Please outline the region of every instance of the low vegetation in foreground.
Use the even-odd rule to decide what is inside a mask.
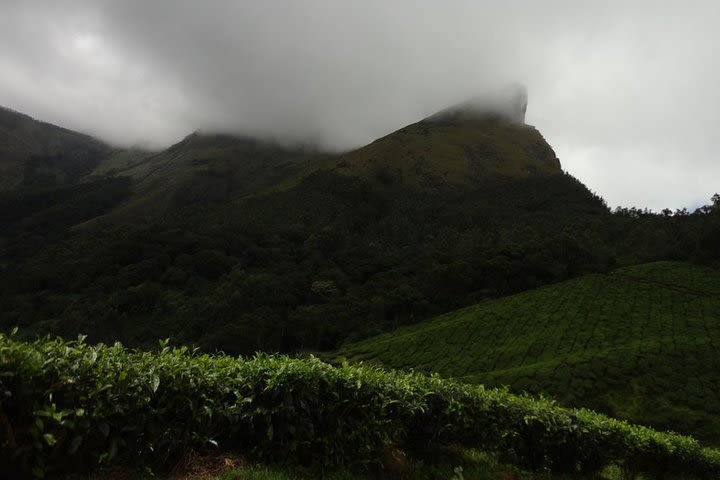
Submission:
[[[0,463],[10,478],[52,477],[118,466],[161,471],[168,465],[174,465],[188,451],[240,452],[252,461],[287,463],[318,471],[336,466],[368,470],[382,463],[383,452],[394,451],[417,459],[444,446],[478,449],[498,457],[499,461],[535,471],[589,475],[613,465],[624,470],[631,479],[640,472],[656,477],[674,473],[694,478],[716,478],[720,473],[720,451],[706,448],[692,438],[637,426],[583,409],[564,409],[548,398],[514,395],[503,389],[491,389],[420,374],[386,371],[370,366],[332,366],[314,358],[296,360],[283,356],[258,355],[251,359],[205,354],[164,345],[156,353],[127,349],[120,345],[89,345],[80,340],[45,339],[25,344],[0,334],[0,453]]]

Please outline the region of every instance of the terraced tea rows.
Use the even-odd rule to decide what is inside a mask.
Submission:
[[[720,271],[683,263],[659,262],[619,270],[607,275],[592,275],[455,311],[415,326],[404,328],[345,347],[340,354],[353,361],[376,361],[391,367],[434,371],[470,382],[510,386],[513,391],[546,392],[568,404],[585,406],[658,427],[679,430],[713,441],[720,440],[720,293]]]

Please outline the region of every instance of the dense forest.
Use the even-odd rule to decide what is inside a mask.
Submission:
[[[696,211],[609,210],[604,200],[562,169],[554,153],[537,129],[460,105],[398,130],[360,149],[340,154],[320,153],[306,146],[290,147],[252,138],[193,134],[163,152],[119,151],[91,138],[0,109],[0,166],[15,174],[16,183],[0,190],[0,330],[18,327],[25,337],[48,333],[73,336],[83,332],[93,341],[122,341],[135,346],[154,345],[157,338],[235,354],[249,354],[258,350],[286,352],[329,349],[460,307],[589,273],[660,259],[716,263],[720,254],[720,195]]]
[[[6,194],[0,199],[2,215],[2,329],[18,326],[28,336],[48,332],[71,336],[83,331],[94,341],[122,340],[132,345],[147,345],[162,337],[212,350],[248,354],[260,349],[285,352],[327,349],[461,306],[593,272],[604,272],[616,267],[660,259],[716,262],[720,253],[720,197],[694,212],[656,213],[634,209],[609,210],[601,199],[568,174],[521,178],[493,177],[471,190],[430,192],[410,188],[390,177],[362,178],[321,171],[309,175],[294,187],[232,202],[205,202],[173,210],[158,221],[69,228],[112,207],[128,194],[128,180],[122,177],[59,189]]]

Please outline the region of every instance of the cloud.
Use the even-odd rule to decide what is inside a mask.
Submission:
[[[409,0],[349,2],[335,0],[258,2],[165,0],[71,0],[67,2],[26,0],[0,4],[0,104],[122,144],[143,143],[158,147],[167,146],[195,129],[256,134],[292,140],[314,140],[329,148],[343,149],[357,146],[502,83],[521,82],[529,86],[528,122],[538,127],[558,153],[564,167],[614,204],[673,209],[705,202],[719,188],[720,170],[713,138],[717,123],[719,68],[713,58],[720,10],[715,1],[675,2],[508,1],[502,2]]]

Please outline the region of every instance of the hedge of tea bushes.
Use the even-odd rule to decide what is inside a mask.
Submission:
[[[79,340],[44,339],[25,344],[0,333],[0,468],[15,478],[30,478],[90,471],[104,465],[162,468],[173,465],[188,449],[233,451],[261,461],[283,461],[318,467],[376,462],[386,444],[419,455],[437,445],[454,444],[496,452],[504,461],[532,469],[565,472],[591,473],[611,464],[621,464],[628,472],[655,475],[677,472],[701,478],[720,478],[720,452],[703,447],[692,438],[636,426],[586,410],[562,408],[549,399],[514,395],[502,389],[488,389],[431,376],[382,370],[376,367],[343,365],[337,368],[316,359],[298,359],[260,354],[250,359],[201,354],[186,347],[170,348],[164,343],[156,353],[125,349],[122,345],[89,345]]]

